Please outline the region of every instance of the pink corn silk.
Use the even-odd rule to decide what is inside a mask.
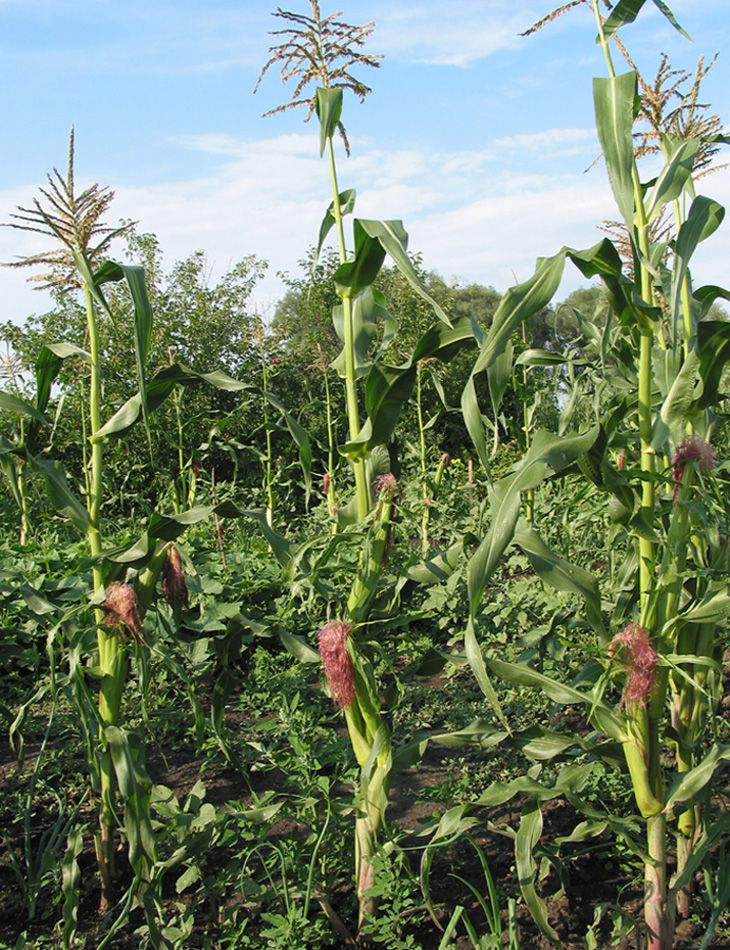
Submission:
[[[347,651],[346,640],[352,628],[351,624],[335,620],[325,623],[320,629],[317,635],[319,651],[332,700],[342,709],[351,705],[355,697],[354,670],[352,660]]]
[[[378,504],[376,512],[376,518],[380,517],[384,502],[389,502],[393,500],[398,491],[398,486],[395,477],[392,473],[386,473],[375,478],[375,491],[378,498]]]
[[[648,631],[633,621],[620,633],[614,637],[609,648],[609,655],[613,656],[619,648],[626,672],[626,679],[621,702],[628,707],[645,707],[651,698],[656,684],[657,655],[651,644]]]
[[[675,485],[674,492],[674,502],[676,503],[685,465],[691,461],[696,461],[702,472],[707,472],[714,468],[714,458],[711,445],[703,440],[693,436],[688,436],[677,448],[672,462]]]

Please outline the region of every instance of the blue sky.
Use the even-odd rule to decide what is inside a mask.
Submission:
[[[272,306],[283,287],[276,271],[298,272],[298,263],[314,240],[330,197],[327,164],[319,159],[315,123],[303,124],[301,110],[264,119],[261,114],[290,96],[272,68],[255,96],[250,95],[271,41],[269,31],[283,25],[270,15],[276,3],[259,0],[0,0],[0,81],[5,91],[0,149],[0,221],[7,222],[17,205],[28,205],[54,165],[64,173],[69,129],[75,124],[77,186],[99,181],[117,192],[109,221],[131,217],[160,238],[166,268],[199,247],[207,251],[213,281],[248,253],[270,261],[255,300],[262,311]],[[342,113],[352,143],[352,158],[339,157],[340,186],[358,188],[357,212],[362,217],[401,218],[425,264],[449,280],[478,281],[503,290],[532,273],[536,256],[552,254],[564,244],[583,248],[598,241],[600,220],[616,215],[602,164],[593,165],[597,152],[590,79],[606,72],[588,8],[577,8],[527,39],[517,35],[556,6],[556,0],[345,0],[322,3],[323,14],[341,10],[350,23],[377,22],[367,51],[384,53],[383,67],[358,72],[373,90],[363,106],[350,96]],[[653,79],[660,52],[667,52],[674,67],[693,71],[699,56],[721,55],[703,86],[703,99],[730,124],[730,7],[727,0],[670,0],[670,6],[695,42],[680,37],[648,1],[637,22],[621,34],[642,72]],[[46,310],[48,299],[26,285],[26,272],[0,268],[0,318],[22,321],[29,312]],[[730,285],[730,223],[726,223],[696,258],[695,281]],[[42,250],[43,240],[0,228],[0,261]],[[709,176],[700,189],[730,206],[730,169]],[[283,7],[309,13],[308,0],[280,0]],[[569,272],[560,291],[564,294],[582,281]]]

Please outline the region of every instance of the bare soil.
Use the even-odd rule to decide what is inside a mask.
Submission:
[[[612,926],[612,907],[619,905],[624,913],[641,918],[641,882],[627,886],[626,875],[606,861],[605,854],[587,851],[567,864],[564,888],[552,869],[539,886],[547,905],[549,922],[559,935],[561,950],[584,950],[586,933],[593,921],[595,908],[605,903],[607,909],[598,937],[608,942]],[[250,794],[237,769],[220,764],[202,769],[192,750],[170,750],[149,752],[146,766],[154,783],[168,786],[182,800],[202,776],[208,802],[221,809],[229,802],[251,803]],[[433,815],[434,804],[423,800],[424,789],[443,785],[456,766],[452,751],[430,745],[419,768],[394,773],[388,822],[405,835],[405,845],[423,845],[423,839],[407,836]],[[431,879],[433,903],[443,912],[442,926],[458,903],[465,906],[478,932],[486,933],[476,900],[466,886],[450,875],[450,871],[484,889],[484,875],[473,846],[459,840],[433,864]],[[24,931],[28,942],[48,936],[52,925],[39,919],[29,921],[18,913],[13,893],[18,884],[10,866],[9,846],[20,859],[23,829],[20,818],[6,830],[7,838],[0,845],[0,949],[26,946],[18,939]],[[512,841],[498,830],[512,819],[508,806],[471,812],[482,821],[471,834],[485,856],[497,885],[506,884],[508,893],[519,893]],[[79,947],[95,948],[106,933],[107,923],[98,917],[99,893],[90,834],[79,861],[82,874],[82,896],[79,911]],[[556,800],[543,805],[545,842],[570,833],[579,819],[568,801]],[[523,902],[516,907],[521,950],[553,950],[549,941],[540,933]],[[133,931],[144,922],[139,909],[107,945],[113,950],[136,950],[140,941]],[[427,915],[415,933],[415,950],[437,950],[443,933]],[[678,923],[675,950],[696,950],[704,930],[690,921]],[[0,750],[0,796],[4,784],[16,778],[15,758],[7,745]],[[270,771],[252,774],[255,791],[276,790],[285,777]],[[335,912],[345,915],[354,903],[352,889],[325,896]],[[56,814],[42,808],[32,817],[32,836],[36,844]],[[212,849],[207,856],[207,869],[223,868],[231,859],[230,851]],[[640,950],[643,945],[637,930],[619,943],[619,950]],[[291,823],[273,823],[270,835],[290,834],[297,831]],[[176,893],[171,881],[165,899],[169,906],[190,899]],[[716,933],[709,946],[716,950],[730,950],[730,941]],[[203,933],[192,932],[187,947],[204,947]],[[465,935],[457,939],[458,950],[473,950],[472,941]],[[216,948],[215,936],[206,921],[207,946]],[[350,944],[335,937],[328,947],[345,950]],[[414,870],[418,870],[419,851],[410,852]],[[123,884],[126,858],[120,850],[119,859]],[[94,818],[88,805],[82,813],[91,826]],[[26,771],[33,766],[33,749],[26,758]],[[728,715],[730,699],[725,700],[723,714]]]

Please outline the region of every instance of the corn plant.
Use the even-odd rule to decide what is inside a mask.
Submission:
[[[645,865],[644,924],[648,950],[672,948],[676,913],[688,914],[690,881],[716,835],[706,808],[709,787],[730,754],[714,737],[713,718],[721,685],[722,625],[730,609],[726,544],[727,516],[710,443],[714,405],[723,398],[720,379],[727,359],[727,323],[705,319],[713,301],[730,293],[717,286],[693,288],[689,266],[693,252],[721,223],[725,209],[694,189],[693,174],[700,149],[729,140],[715,132],[685,137],[675,131],[659,135],[664,167],[650,182],[642,181],[632,134],[640,96],[636,71],[615,74],[609,40],[640,13],[644,0],[621,0],[604,20],[596,0],[590,0],[609,76],[594,80],[596,123],[602,152],[631,253],[628,274],[618,248],[607,238],[585,252],[567,248],[540,262],[533,278],[507,292],[481,345],[474,372],[490,371],[506,353],[511,333],[554,295],[567,258],[588,278],[601,277],[612,314],[606,326],[580,322],[591,344],[595,423],[583,431],[569,432],[566,418],[560,435],[537,430],[523,458],[490,492],[491,527],[469,564],[468,579],[471,614],[466,634],[466,652],[477,678],[508,731],[503,741],[516,744],[538,761],[562,765],[555,786],[538,781],[540,766],[508,786],[494,786],[478,800],[485,805],[507,800],[519,792],[528,796],[515,839],[516,857],[524,896],[542,930],[556,942],[536,887],[537,870],[533,855],[543,827],[539,803],[563,793],[587,818],[575,835],[592,835],[609,828],[624,837]],[[490,576],[510,543],[518,544],[539,576],[557,588],[583,597],[588,628],[595,636],[593,657],[571,685],[521,662],[509,663],[479,649],[476,616]],[[546,480],[574,476],[610,498],[612,544],[625,545],[625,560],[613,590],[602,597],[597,577],[551,551],[530,523],[520,519],[520,499]],[[523,736],[509,732],[489,675],[542,689],[555,703],[583,706],[592,732],[584,739],[540,727]],[[581,791],[598,760],[629,773],[644,841],[637,839],[637,821],[596,809],[581,799]],[[487,465],[486,444],[472,380],[462,399],[467,422],[483,463]],[[675,229],[671,240],[652,239],[651,224],[670,207]],[[668,879],[668,838],[673,832],[677,843],[677,872]],[[667,5],[656,4],[674,26],[681,30]],[[584,752],[583,761],[564,764]]]
[[[88,351],[67,343],[44,345],[37,361],[37,394],[34,405],[27,403],[26,410],[35,424],[42,423],[52,386],[64,358],[79,357],[89,369],[88,401],[82,427],[88,440],[84,442],[86,505],[82,504],[71,490],[60,462],[33,456],[37,440],[35,428],[19,450],[35,472],[45,477],[52,503],[87,539],[92,560],[94,614],[98,656],[99,684],[97,721],[98,735],[90,746],[90,763],[100,803],[99,827],[95,840],[102,889],[101,909],[106,911],[113,902],[117,773],[129,751],[124,735],[118,728],[123,691],[127,673],[127,636],[142,637],[137,595],[130,585],[113,582],[106,587],[101,515],[104,492],[103,443],[92,435],[102,428],[102,371],[104,355],[100,346],[98,312],[112,320],[102,289],[104,282],[126,280],[135,306],[134,339],[141,393],[145,393],[145,365],[151,330],[151,314],[142,269],[103,260],[111,241],[130,227],[107,228],[101,220],[113,198],[113,191],[93,185],[78,195],[74,180],[74,133],[71,129],[67,177],[55,170],[31,209],[20,208],[9,226],[42,234],[56,240],[58,248],[21,259],[12,266],[47,266],[51,270],[34,278],[43,285],[61,289],[82,288],[86,312]]]
[[[334,307],[333,323],[343,348],[333,365],[343,380],[349,439],[340,450],[352,467],[356,496],[338,511],[339,526],[360,532],[362,552],[359,569],[348,594],[336,608],[338,616],[324,623],[318,633],[319,654],[332,698],[343,711],[354,753],[360,768],[359,799],[355,822],[355,870],[359,907],[359,928],[375,913],[375,857],[383,836],[393,758],[393,743],[390,722],[382,706],[372,658],[378,627],[372,609],[382,590],[382,576],[387,557],[398,489],[389,454],[382,449],[390,440],[403,407],[416,382],[421,361],[433,357],[448,361],[460,346],[473,345],[472,326],[466,319],[453,326],[439,306],[427,294],[407,253],[407,235],[400,221],[353,220],[354,251],[348,252],[343,218],[354,211],[356,190],[339,191],[334,140],[338,131],[349,155],[349,146],[342,121],[343,93],[348,88],[363,100],[369,89],[348,72],[352,65],[378,66],[379,58],[360,51],[374,24],[355,28],[336,19],[337,14],[322,18],[316,0],[311,0],[312,17],[279,10],[275,15],[286,21],[288,27],[272,34],[285,40],[272,48],[258,81],[274,63],[281,64],[282,81],[297,78],[292,100],[270,111],[274,113],[303,104],[319,121],[320,158],[327,153],[333,197],[321,224],[315,262],[330,231],[335,228],[340,264],[333,277],[341,303]],[[387,366],[382,360],[383,352],[397,330],[397,321],[388,311],[384,296],[372,286],[388,253],[414,289],[430,302],[440,323],[427,332],[403,367]],[[289,636],[287,644],[301,659],[311,660],[311,648]],[[362,415],[359,382],[364,379],[366,419]],[[318,83],[314,95],[304,95],[309,82]],[[333,485],[329,471],[328,498]],[[288,548],[287,564],[295,553]]]

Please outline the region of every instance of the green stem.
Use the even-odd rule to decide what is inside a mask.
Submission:
[[[527,366],[522,366],[522,396],[523,426],[525,442],[525,453],[529,452],[531,441],[529,409],[527,402]],[[525,494],[526,499],[525,512],[527,521],[532,524],[534,520],[534,502],[535,492],[533,488],[529,488]],[[522,325],[522,336],[525,347],[527,346],[527,331],[524,322]]]
[[[100,911],[105,913],[113,903],[114,843],[116,780],[109,750],[105,746],[103,726],[117,723],[126,671],[126,659],[124,649],[118,638],[103,629],[104,611],[98,607],[95,611],[100,669],[102,673],[99,694],[99,713],[102,726],[101,747],[98,764],[101,794],[98,837],[96,841],[96,850],[102,889]],[[100,520],[103,485],[103,466],[102,443],[97,441],[91,445],[91,472],[88,484],[87,507],[89,517],[88,538],[91,555],[96,559],[92,571],[94,592],[104,587],[102,570],[99,559],[102,549]],[[84,290],[91,362],[89,401],[90,425],[92,433],[101,429],[101,353],[98,329],[91,292],[85,284]]]
[[[642,513],[649,525],[654,524],[654,488],[652,476],[655,468],[654,451],[651,445],[652,415],[651,393],[652,389],[652,353],[654,334],[652,325],[648,323],[640,327],[640,360],[638,398],[640,440],[641,444],[641,469],[645,476],[642,482]],[[648,225],[635,155],[632,162],[632,178],[634,194],[636,238],[640,254],[635,263],[635,279],[639,279],[641,296],[645,303],[652,303],[651,276],[641,260],[649,259]],[[640,603],[643,616],[648,604],[648,597],[654,580],[654,544],[649,538],[639,537],[640,579]],[[599,36],[611,78],[616,76],[598,5],[598,0],[592,0]],[[631,222],[626,222],[627,227],[631,228]]]
[[[347,616],[355,623],[360,623],[365,620],[376,589],[377,583],[382,571],[388,546],[388,541],[393,504],[392,494],[391,497],[381,497],[371,540],[364,550],[360,571],[353,585],[347,604]]]
[[[359,414],[354,357],[354,340],[352,302],[348,296],[343,299],[346,404],[350,440],[356,439],[360,432]],[[337,232],[340,264],[346,261],[346,248],[334,153],[333,138],[331,134],[327,139],[328,152],[333,198],[333,212]],[[364,520],[370,508],[370,500],[364,459],[357,459],[352,461],[356,487],[358,517],[360,521]]]
[[[179,514],[182,509],[183,504],[183,500],[186,496],[185,485],[185,474],[184,453],[183,430],[181,411],[181,395],[176,389],[173,393],[173,402],[175,410],[178,439],[178,443],[177,447],[178,453],[179,491],[175,488],[174,495],[175,513]]]
[[[274,503],[273,486],[272,453],[272,446],[271,433],[269,425],[268,404],[267,394],[268,388],[268,376],[262,339],[262,365],[263,387],[263,412],[266,443],[266,453],[265,472],[267,507],[266,512],[266,519],[268,526],[272,528]]]
[[[652,445],[652,407],[651,400],[652,378],[652,355],[653,331],[649,328],[641,328],[638,398],[639,428],[641,448],[641,470],[644,475],[641,490],[641,499],[642,515],[648,525],[653,525],[655,512],[654,505],[654,483],[653,479],[655,455]],[[648,605],[648,598],[654,582],[655,545],[653,541],[642,534],[639,539],[639,555],[640,605],[643,618]]]
[[[672,950],[674,929],[674,911],[667,906],[666,853],[666,815],[660,814],[647,819],[647,848],[648,860],[645,865],[645,881],[644,912],[647,931],[647,950]]]
[[[335,442],[332,415],[332,407],[327,368],[320,344],[318,344],[318,349],[323,371],[325,391],[326,420],[328,440],[328,463],[327,472],[328,476],[327,491],[327,502],[331,525],[332,534],[338,534],[338,525],[336,513],[336,497],[334,479],[334,448]]]
[[[422,406],[422,366],[420,361],[417,366],[417,415],[419,430],[420,459],[421,465],[422,499],[421,552],[421,556],[425,559],[428,555],[430,547],[429,542],[429,531],[431,499],[429,495],[426,460],[426,445]]]

